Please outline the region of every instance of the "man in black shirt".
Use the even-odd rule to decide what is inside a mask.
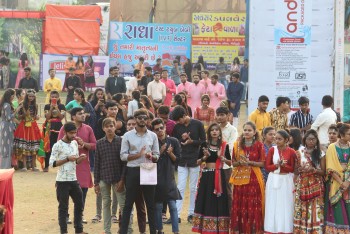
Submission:
[[[173,130],[173,137],[177,138],[181,144],[182,151],[181,156],[178,163],[178,188],[183,199],[188,176],[189,178],[190,198],[187,222],[192,222],[193,215],[194,211],[195,201],[196,188],[198,179],[199,171],[199,167],[197,164],[199,149],[200,145],[206,140],[204,126],[200,121],[193,119],[186,115],[185,109],[181,106],[176,106],[172,112],[173,120],[177,123]],[[183,201],[184,200],[178,200],[177,203],[178,216],[180,219]]]
[[[126,93],[126,83],[124,77],[119,76],[119,68],[116,66],[112,67],[109,70],[111,76],[107,78],[106,82],[105,83],[105,89],[107,96],[108,99],[112,99],[112,96],[117,93]]]
[[[115,130],[116,135],[121,136],[122,136],[125,134],[126,130],[126,124],[121,120],[117,119],[117,115],[118,111],[117,103],[109,101],[109,102],[106,103],[105,106],[107,112],[107,116],[99,119],[97,123],[95,134],[96,139],[98,140],[104,137],[105,135],[105,131],[104,133],[102,124],[104,119],[108,117],[114,119],[116,122],[116,132]]]
[[[149,84],[152,80],[153,82],[152,68],[150,67],[146,67],[145,70],[145,77],[144,75],[141,79],[141,81],[140,85],[146,88],[142,91],[142,95],[147,95],[147,90],[148,82]]]
[[[25,67],[24,69],[25,77],[20,80],[18,88],[25,89],[34,89],[37,93],[39,90],[39,89],[37,81],[32,77],[31,76],[31,68],[29,67]]]
[[[76,88],[80,88],[82,87],[81,84],[79,77],[75,75],[75,69],[76,68],[73,67],[69,68],[69,75],[66,81],[66,87],[65,87],[68,93],[67,94],[66,104],[67,104],[74,99],[74,91]]]

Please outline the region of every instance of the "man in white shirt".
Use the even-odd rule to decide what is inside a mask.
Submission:
[[[331,124],[336,124],[337,117],[335,112],[331,108],[333,104],[333,98],[329,95],[325,95],[322,99],[323,111],[319,114],[314,122],[311,126],[311,129],[313,129],[317,131],[321,146],[325,148],[328,143],[328,129]]]
[[[160,74],[159,72],[155,72],[154,75],[154,80],[149,83],[148,82],[147,90],[147,94],[150,99],[152,102],[155,109],[158,109],[160,105],[162,105],[164,102],[166,95],[166,87],[164,83],[160,81]]]
[[[218,107],[216,110],[216,119],[217,123],[219,123],[221,128],[223,140],[229,145],[230,152],[232,155],[233,145],[236,140],[237,140],[238,134],[237,129],[232,125],[228,122],[228,118],[229,112],[228,108],[224,107]],[[232,186],[229,182],[232,171],[232,167],[231,167],[224,163],[223,168],[225,174],[226,184],[228,196],[229,207],[231,207],[232,203]]]
[[[50,167],[59,167],[56,179],[56,189],[57,199],[59,203],[58,213],[59,215],[59,224],[61,233],[68,233],[67,228],[66,218],[68,215],[68,211],[69,197],[71,197],[74,203],[74,226],[76,234],[86,234],[83,230],[82,220],[83,204],[83,200],[82,191],[77,180],[76,171],[76,165],[86,159],[86,155],[82,153],[79,157],[78,144],[74,139],[77,133],[77,128],[74,122],[68,122],[63,126],[65,136],[53,146],[50,159]]]

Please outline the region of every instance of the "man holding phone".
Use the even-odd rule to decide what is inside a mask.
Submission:
[[[85,113],[83,107],[76,107],[71,110],[71,118],[74,122],[77,129],[77,133],[74,138],[78,144],[78,149],[80,154],[84,154],[88,157],[83,159],[85,160],[81,160],[81,162],[76,169],[77,179],[81,188],[83,193],[82,198],[83,196],[83,209],[84,209],[86,197],[88,190],[88,188],[92,188],[93,186],[92,178],[90,169],[89,154],[89,150],[95,150],[96,144],[96,139],[94,133],[92,129],[89,125],[84,124],[85,120]],[[64,135],[64,129],[61,128],[59,135],[58,134],[58,139],[61,139]],[[83,223],[87,223],[87,221],[83,219]]]
[[[63,127],[64,137],[53,146],[50,161],[50,167],[59,167],[56,179],[56,187],[57,199],[59,203],[59,208],[58,208],[60,232],[63,233],[68,233],[66,219],[68,212],[69,197],[71,197],[74,203],[74,223],[75,233],[80,234],[86,234],[83,230],[82,219],[83,204],[82,195],[82,191],[77,180],[76,171],[76,165],[86,159],[86,155],[82,153],[79,157],[78,144],[75,139],[77,132],[77,128],[74,122],[67,122]]]

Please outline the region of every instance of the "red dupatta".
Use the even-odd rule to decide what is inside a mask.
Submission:
[[[220,156],[225,156],[225,152],[227,143],[226,142],[222,142],[220,152],[221,155],[217,157],[215,168],[214,193],[215,195],[216,193],[217,197],[221,196],[222,192],[223,192],[222,188],[222,184],[221,179],[222,181],[221,174],[221,170],[223,166],[223,163]]]

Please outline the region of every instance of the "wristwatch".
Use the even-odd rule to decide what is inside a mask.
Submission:
[[[69,162],[69,158],[67,156],[66,161],[67,162]]]

